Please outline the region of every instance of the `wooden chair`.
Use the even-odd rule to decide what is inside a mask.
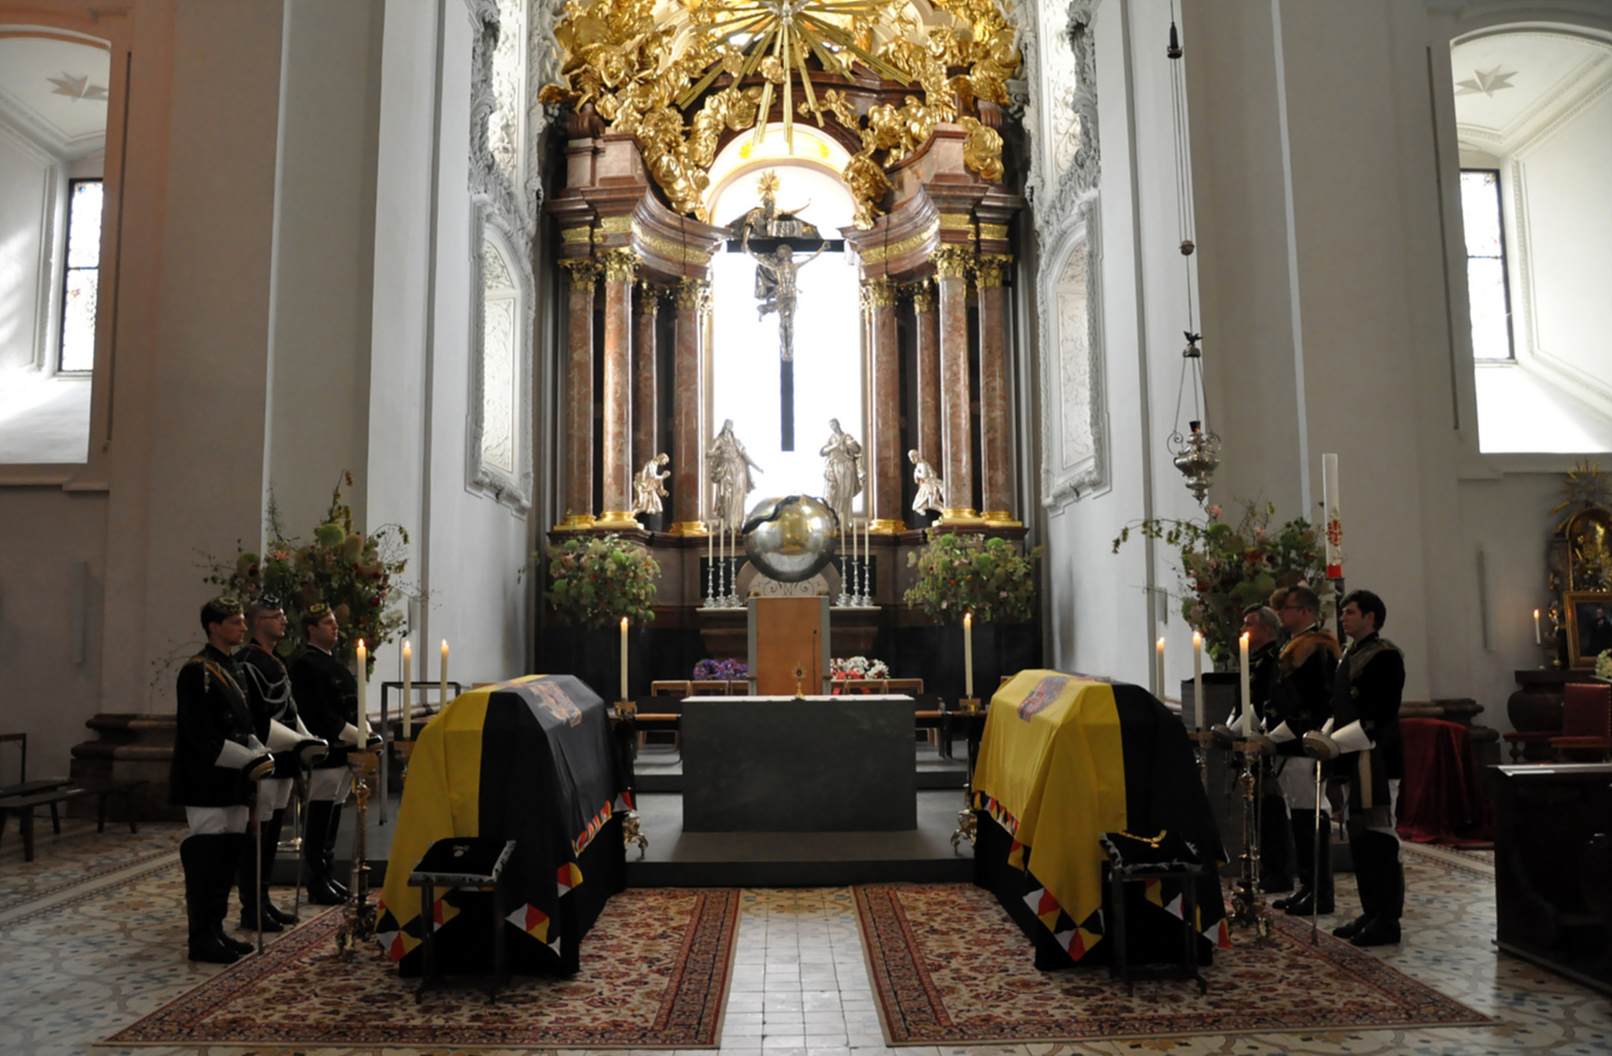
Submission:
[[[1563,725],[1560,735],[1550,737],[1549,744],[1559,762],[1600,762],[1612,757],[1612,684],[1574,684],[1564,686]]]

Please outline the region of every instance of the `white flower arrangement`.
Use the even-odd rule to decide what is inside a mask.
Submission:
[[[1596,658],[1595,671],[1597,677],[1612,681],[1612,648],[1601,652]]]
[[[887,665],[881,660],[871,660],[861,656],[846,658],[835,658],[830,661],[832,679],[884,679],[890,677]]]

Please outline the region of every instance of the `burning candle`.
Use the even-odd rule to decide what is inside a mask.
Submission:
[[[1195,630],[1193,634],[1193,669],[1194,691],[1194,727],[1201,729],[1205,710],[1204,706],[1202,672],[1202,646],[1203,640],[1201,632]]]
[[[1165,698],[1165,649],[1166,639],[1162,636],[1156,640],[1156,680],[1160,699]]]
[[[965,613],[963,621],[965,661],[965,697],[973,699],[973,668],[972,645],[972,613]]]
[[[620,623],[620,700],[624,701],[628,700],[628,632],[629,622],[628,617],[622,616]]]
[[[1252,705],[1251,701],[1249,651],[1250,637],[1248,632],[1244,632],[1239,639],[1240,671],[1240,685],[1242,713],[1239,723],[1239,734],[1245,738],[1250,735],[1252,728]]]
[[[1533,616],[1535,639],[1536,645],[1542,645],[1542,636],[1540,618],[1540,609],[1533,609]]]
[[[1334,454],[1323,454],[1322,465],[1323,489],[1323,533],[1326,543],[1325,550],[1326,576],[1330,581],[1343,578],[1341,541],[1342,533],[1339,494],[1338,456]]]
[[[405,639],[402,649],[403,672],[402,677],[402,722],[403,740],[412,740],[411,696],[412,690],[412,649],[409,641]]]
[[[444,638],[441,643],[441,655],[439,673],[439,711],[447,702],[449,645]]]
[[[357,666],[357,728],[359,732],[359,747],[361,748],[367,743],[368,735],[367,708],[367,652],[364,641],[360,639],[356,646]]]

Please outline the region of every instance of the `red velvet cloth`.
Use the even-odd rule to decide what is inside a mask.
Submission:
[[[1400,788],[1396,826],[1400,837],[1413,842],[1464,845],[1492,842],[1494,834],[1493,809],[1481,785],[1481,775],[1471,760],[1468,729],[1457,723],[1438,719],[1408,718],[1399,720],[1405,755],[1405,775]]]

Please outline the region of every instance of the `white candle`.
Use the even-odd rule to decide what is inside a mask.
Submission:
[[[971,613],[965,613],[963,623],[965,662],[965,698],[973,698],[973,668],[972,645],[972,618]]]
[[[622,616],[620,623],[620,700],[624,701],[628,700],[628,632],[629,622],[628,617]]]
[[[1540,610],[1536,608],[1533,612],[1534,629],[1536,645],[1542,645],[1542,637],[1540,619]]]
[[[364,643],[361,638],[356,646],[357,666],[357,706],[356,725],[359,732],[359,747],[361,748],[367,743],[368,735],[367,708],[367,651]]]
[[[1194,727],[1201,729],[1205,711],[1203,693],[1202,666],[1202,646],[1203,640],[1201,632],[1195,630],[1193,634],[1193,660],[1194,702],[1195,716]]]
[[[447,703],[449,645],[444,638],[441,643],[441,656],[439,672],[439,710]]]
[[[1166,639],[1161,636],[1156,640],[1156,679],[1158,687],[1158,694],[1161,700],[1165,698],[1165,649]]]
[[[707,531],[708,541],[708,570],[707,585],[709,594],[706,605],[710,605],[715,596],[715,542],[717,525],[714,521]]]
[[[402,739],[406,741],[412,739],[411,695],[412,689],[412,649],[409,641],[405,639],[402,649],[403,672],[402,677]]]
[[[1342,533],[1339,494],[1338,456],[1334,454],[1323,454],[1322,465],[1323,487],[1323,532],[1326,543],[1326,578],[1334,580],[1343,578],[1341,540]]]
[[[1240,684],[1242,713],[1239,723],[1239,734],[1245,738],[1250,735],[1252,727],[1252,705],[1250,693],[1250,676],[1249,651],[1250,637],[1248,632],[1244,632],[1239,639],[1240,671]]]
[[[870,514],[865,523],[864,538],[864,564],[865,568],[864,583],[864,591],[871,601],[873,592],[871,582],[871,527],[872,519]]]

